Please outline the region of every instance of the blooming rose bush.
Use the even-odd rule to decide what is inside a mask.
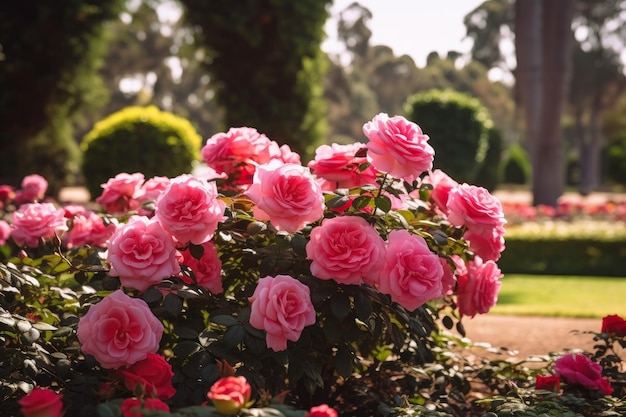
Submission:
[[[173,178],[146,178],[140,173],[121,173],[103,184],[103,192],[89,208],[59,207],[50,202],[17,203],[7,190],[4,207],[12,222],[3,254],[0,333],[6,341],[0,352],[12,367],[2,385],[11,404],[35,387],[49,387],[62,394],[67,415],[135,415],[143,410],[174,410],[184,415],[245,414],[252,404],[288,415],[338,415],[356,406],[367,413],[397,399],[386,388],[359,404],[349,404],[345,389],[366,379],[383,380],[396,366],[419,367],[434,361],[440,344],[438,319],[462,332],[461,319],[486,313],[496,304],[501,275],[496,263],[504,247],[504,216],[498,202],[486,189],[456,182],[439,171],[432,171],[434,152],[420,126],[399,116],[379,114],[363,126],[367,144],[322,146],[311,163],[302,166],[299,156],[251,128],[234,128],[209,138],[202,152],[210,173],[203,177],[186,174]],[[420,376],[413,375],[413,387],[418,387]]]
[[[624,319],[617,315],[610,315],[603,318],[599,325],[601,331],[578,331],[578,335],[592,335],[594,340],[594,351],[590,352],[576,351],[554,352],[544,358],[534,358],[535,365],[530,370],[522,360],[505,372],[512,377],[511,384],[507,390],[501,390],[499,395],[495,395],[486,402],[489,406],[489,410],[496,416],[510,416],[510,410],[524,410],[525,415],[571,415],[581,416],[604,415],[624,415],[626,408],[624,397],[626,390],[626,373],[623,366],[626,358],[623,350],[626,346],[626,335],[620,335],[618,329]],[[537,366],[542,359],[545,365]],[[613,322],[618,327],[612,328]]]

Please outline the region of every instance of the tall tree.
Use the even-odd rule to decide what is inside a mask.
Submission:
[[[576,141],[578,148],[580,171],[580,180],[579,189],[582,194],[587,194],[600,186],[601,172],[602,114],[615,104],[626,89],[626,78],[623,65],[620,59],[620,53],[623,49],[626,32],[626,23],[623,14],[622,0],[579,0],[576,4],[576,17],[573,24],[578,40],[574,52],[574,61],[570,105],[574,116]]]
[[[79,170],[76,161],[77,147],[72,137],[71,119],[79,111],[98,102],[102,96],[101,82],[97,76],[97,70],[102,62],[101,56],[104,45],[102,41],[102,24],[117,15],[123,6],[121,0],[66,0],[62,5],[44,0],[25,2],[0,2],[0,92],[0,181],[16,184],[24,175],[36,172],[46,176],[54,189]]]
[[[200,67],[205,54],[194,45],[194,40],[191,28],[185,26],[179,16],[182,12],[182,8],[172,9],[166,17],[158,12],[164,4],[163,0],[144,0],[107,25],[106,30],[108,45],[105,63],[101,70],[104,83],[110,93],[110,99],[105,108],[93,113],[81,123],[82,132],[81,137],[93,127],[93,123],[112,113],[132,105],[152,105],[188,119],[202,136],[208,137],[220,128],[222,115],[213,98],[214,94],[209,78]]]
[[[197,35],[207,50],[207,69],[216,88],[216,98],[225,110],[225,120],[228,126],[252,126],[280,143],[286,143],[296,150],[306,154],[311,152],[315,143],[323,140],[325,116],[322,99],[323,71],[324,58],[320,46],[324,35],[323,26],[328,15],[327,7],[332,0],[303,0],[293,1],[271,0],[216,0],[208,2],[203,0],[181,0],[186,9],[185,18],[197,28]]]
[[[564,166],[562,128],[561,121],[567,97],[572,66],[571,55],[571,46],[573,38],[571,27],[574,10],[574,0],[554,0],[547,2],[539,0],[517,0],[515,7],[516,54],[517,58],[516,79],[526,122],[526,142],[529,146],[533,169],[532,182],[533,204],[556,206],[558,199],[564,191]]]

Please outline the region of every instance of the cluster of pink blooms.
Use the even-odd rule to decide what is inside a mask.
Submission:
[[[560,198],[556,207],[541,205],[533,206],[524,202],[503,202],[503,210],[507,218],[512,223],[520,223],[526,221],[554,220],[556,219],[569,221],[584,218],[602,220],[622,221],[626,220],[626,201],[616,201],[596,202],[586,201],[583,199],[576,199]]]
[[[253,215],[257,220],[268,221],[280,233],[295,233],[316,222],[321,223],[312,229],[306,251],[312,276],[349,285],[369,284],[411,312],[429,300],[457,294],[460,314],[464,316],[486,313],[496,303],[502,275],[495,262],[504,248],[504,218],[501,204],[484,188],[457,183],[441,171],[433,169],[434,151],[420,127],[402,117],[380,114],[364,125],[363,132],[370,142],[363,144],[321,146],[308,166],[301,166],[299,157],[286,146],[281,147],[252,128],[234,128],[211,137],[201,151],[205,161],[220,179],[226,176],[253,204]],[[67,246],[106,244],[111,276],[117,276],[124,288],[142,291],[174,275],[192,283],[186,269],[191,269],[196,283],[214,293],[222,292],[222,265],[212,238],[225,219],[225,204],[220,198],[215,181],[186,174],[173,178],[154,177],[146,181],[142,173],[121,173],[102,184],[103,192],[96,200],[111,215],[128,214],[127,221],[105,223],[92,212],[72,206],[60,210],[50,203],[35,201],[23,204],[14,213],[10,234],[18,245],[38,246],[39,240],[62,236]],[[83,352],[93,355],[103,367],[120,371],[125,382],[132,386],[140,380],[162,400],[173,396],[167,362],[156,354],[164,328],[142,299],[131,298],[119,289],[94,305],[80,321],[78,330]],[[411,182],[428,173],[422,181],[432,185],[432,198],[440,215],[456,227],[463,228],[470,248],[476,256],[466,263],[459,256],[443,257],[432,251],[424,238],[407,230],[392,230],[384,239],[372,225],[359,216],[338,215],[324,219],[324,191],[374,185],[379,173]],[[288,341],[297,341],[304,328],[315,323],[316,315],[308,287],[293,276],[262,277],[249,301],[252,309],[250,325],[266,332],[266,346],[276,351],[286,350]],[[203,246],[204,252],[199,260],[189,253],[190,244]],[[405,200],[394,198],[394,207],[401,208]]]

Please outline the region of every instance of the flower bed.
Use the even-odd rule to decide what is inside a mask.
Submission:
[[[496,262],[504,249],[504,218],[500,202],[482,188],[459,183],[432,167],[434,153],[420,127],[402,118],[380,114],[363,126],[368,144],[321,146],[308,166],[301,165],[300,157],[251,128],[234,128],[209,138],[201,153],[211,172],[206,178],[191,176],[145,178],[141,173],[121,173],[108,181],[92,206],[60,206],[45,198],[45,178],[29,175],[17,192],[4,185],[0,191],[6,221],[0,221],[1,282],[0,313],[0,369],[3,410],[10,414],[67,416],[208,416],[231,415],[279,416],[388,415],[463,415],[487,408],[472,401],[470,377],[482,379],[494,394],[505,394],[500,374],[481,374],[476,367],[450,355],[452,346],[465,343],[437,326],[463,333],[462,319],[489,312],[497,300],[501,274]]]

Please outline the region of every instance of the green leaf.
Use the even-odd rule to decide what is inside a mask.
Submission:
[[[373,311],[372,303],[368,296],[363,292],[359,290],[356,293],[354,298],[356,315],[362,322],[367,323],[369,318]]]
[[[242,325],[235,325],[228,328],[223,337],[224,342],[229,346],[233,347],[239,344],[245,338],[246,332]]]
[[[56,331],[57,329],[57,327],[55,327],[47,323],[43,322],[38,322],[33,324],[33,327],[41,331]]]
[[[178,336],[183,339],[196,339],[198,336],[198,332],[193,329],[188,327],[178,326],[174,328],[174,333]]]
[[[360,210],[368,206],[371,201],[372,201],[372,197],[368,196],[359,196],[353,200],[352,205],[355,209]]]
[[[184,340],[179,342],[174,346],[173,350],[175,355],[180,358],[186,358],[201,350],[202,348],[200,344],[196,342],[189,340]]]
[[[210,318],[210,321],[216,324],[229,327],[232,326],[239,324],[239,322],[236,317],[225,315],[219,315]]]
[[[190,243],[189,246],[189,251],[193,258],[200,260],[202,257],[204,253],[204,247],[201,245],[197,245]]]
[[[291,243],[291,245],[296,253],[297,254],[303,257],[306,257],[306,246],[308,242],[308,241],[302,234],[298,233],[297,233],[292,236]]]
[[[349,196],[338,196],[332,198],[326,202],[326,206],[331,209],[339,208],[343,206],[349,202]]]
[[[174,294],[171,293],[166,296],[164,300],[163,305],[168,312],[174,316],[178,316],[181,312],[183,308],[183,302],[181,298]]]
[[[382,195],[381,195],[374,198],[376,207],[386,213],[390,211],[392,207],[391,199],[389,197]]]
[[[340,321],[346,318],[351,312],[351,307],[350,298],[344,292],[340,292],[332,297],[331,302],[331,310],[334,316],[340,320]]]
[[[341,345],[338,349],[334,359],[335,368],[338,374],[344,378],[348,377],[352,374],[353,366],[353,354],[350,348],[346,345]]]

